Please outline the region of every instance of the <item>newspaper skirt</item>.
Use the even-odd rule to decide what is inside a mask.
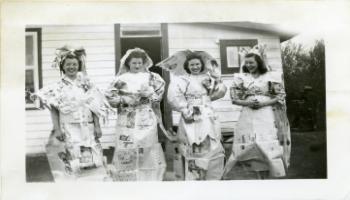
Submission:
[[[224,150],[220,140],[221,140],[221,134],[220,123],[209,108],[202,109],[199,119],[191,123],[186,123],[183,118],[180,121],[178,133],[180,142],[179,147],[179,153],[175,157],[174,165],[175,169],[175,177],[184,180],[220,180],[222,176],[224,167]]]
[[[48,144],[46,146],[46,151],[51,171],[55,181],[74,180],[88,180],[103,181],[107,174],[103,164],[104,160],[102,148],[99,142],[95,140],[93,123],[89,123],[67,123],[61,124],[61,129],[66,137],[64,142],[59,141],[54,134],[50,135]]]
[[[159,181],[163,179],[166,167],[166,164],[163,151],[161,146],[158,142],[157,127],[157,118],[150,105],[144,105],[133,108],[123,108],[118,114],[116,133],[115,151],[113,158],[113,164],[114,168],[111,172],[112,179],[115,181],[148,181],[155,180]]]
[[[180,153],[175,153],[174,160],[174,170],[176,179],[181,180],[220,180],[222,176],[224,167],[224,149],[219,147],[209,152],[205,153],[185,153],[184,151],[192,150],[192,147],[185,145],[181,144],[179,145]]]
[[[287,175],[283,161],[283,146],[278,142],[277,131],[273,109],[270,105],[259,109],[252,109],[248,107],[243,107],[234,135],[234,139],[232,149],[232,153],[226,165],[225,173],[226,173],[239,163],[239,166],[242,166],[247,173],[262,171],[269,171],[271,177],[281,177]]]

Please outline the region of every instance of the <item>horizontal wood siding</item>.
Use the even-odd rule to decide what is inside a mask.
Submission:
[[[234,40],[245,39],[257,39],[259,43],[266,44],[267,46],[266,52],[269,64],[273,70],[282,70],[282,66],[280,44],[279,36],[255,31],[251,31],[222,26],[221,25],[203,24],[169,24],[169,55],[171,55],[177,51],[186,49],[195,50],[203,50],[209,52],[220,64],[220,52],[219,39],[230,39]],[[221,122],[221,127],[223,132],[233,132],[235,125],[239,118],[241,107],[230,104],[229,92],[227,92],[224,98],[218,100],[213,102],[213,105],[218,115]],[[229,88],[232,83],[232,75],[224,75],[223,80],[224,84]],[[180,114],[176,112],[173,112],[173,120],[175,125],[177,125],[180,118]]]
[[[42,27],[42,64],[43,86],[58,81],[60,77],[60,70],[50,67],[55,56],[55,49],[64,45],[81,46],[85,48],[87,55],[86,61],[87,71],[93,83],[102,89],[106,88],[113,79],[115,72],[114,37],[114,29],[113,25],[106,25],[90,26],[81,25],[77,26],[46,26]],[[52,125],[49,111],[45,109],[46,110],[31,110],[26,111],[26,147],[27,153],[38,153],[43,152],[52,128]],[[102,144],[104,147],[113,146],[114,129],[116,116],[111,116],[109,123],[102,126],[103,135],[101,139]]]

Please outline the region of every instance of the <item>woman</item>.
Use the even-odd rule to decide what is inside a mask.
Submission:
[[[63,76],[60,81],[56,83],[43,88],[36,94],[45,106],[50,109],[53,126],[52,134],[49,139],[49,143],[47,147],[49,160],[59,157],[63,163],[54,161],[50,162],[55,178],[59,178],[60,165],[64,165],[67,173],[76,176],[81,176],[86,168],[92,168],[101,167],[103,163],[103,157],[101,145],[98,140],[102,135],[99,120],[100,117],[106,117],[109,106],[103,95],[89,80],[83,73],[85,65],[84,66],[85,49],[71,49],[66,46],[56,50],[56,57],[54,62],[54,66],[59,68]],[[56,152],[55,147],[61,147],[60,143],[55,142],[55,138],[64,143],[64,147]]]
[[[152,61],[145,51],[138,48],[128,50],[121,60],[120,70],[110,87],[106,92],[106,96],[109,102],[113,107],[118,108],[118,115],[116,129],[116,133],[115,150],[113,160],[114,169],[110,172],[114,181],[137,180],[162,180],[166,166],[162,149],[160,143],[158,142],[157,123],[161,121],[159,106],[164,90],[165,83],[161,77],[157,74],[153,73],[148,70],[152,65]]]
[[[224,163],[224,150],[221,143],[221,136],[220,123],[210,102],[225,96],[226,89],[225,85],[221,83],[220,79],[214,77],[209,63],[205,62],[199,52],[188,53],[183,66],[187,74],[176,79],[173,75],[168,92],[168,100],[173,109],[181,113],[181,117],[178,128],[179,146],[179,150],[185,161],[185,169],[184,180],[220,180],[222,175]]]
[[[285,93],[283,87],[283,83],[281,74],[274,72],[268,72],[262,55],[262,49],[260,53],[255,51],[250,52],[245,55],[244,59],[243,74],[235,74],[232,88],[231,89],[231,95],[232,103],[243,107],[234,134],[232,153],[227,163],[225,171],[225,176],[234,165],[238,176],[245,179],[253,178],[263,179],[269,177],[281,177],[286,175],[286,171],[289,164],[290,149],[291,145],[289,125],[286,115],[285,98]]]

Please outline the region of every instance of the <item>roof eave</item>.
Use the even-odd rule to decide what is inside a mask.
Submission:
[[[281,43],[290,39],[297,35],[298,33],[294,31],[281,29],[281,28],[275,25],[269,24],[258,23],[248,22],[220,22],[218,23],[214,23],[212,24],[217,24],[229,27],[234,27],[243,29],[247,29],[251,30],[260,31],[267,33],[275,34],[279,36],[280,40]]]

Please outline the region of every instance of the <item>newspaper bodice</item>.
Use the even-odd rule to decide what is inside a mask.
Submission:
[[[177,77],[174,76],[174,80],[171,81],[168,91],[168,100],[173,109],[179,112],[184,116],[193,116],[195,121],[192,123],[182,123],[186,133],[186,140],[191,144],[199,144],[205,140],[208,135],[211,138],[216,139],[220,138],[220,131],[216,130],[218,128],[214,125],[217,117],[211,104],[211,96],[222,97],[225,95],[226,88],[222,83],[218,83],[215,88],[217,89],[210,95],[207,88],[203,84],[204,80],[208,79],[208,74],[201,74],[201,75]]]
[[[230,90],[231,98],[234,99],[240,99],[242,100],[247,99],[251,99],[251,100],[255,99],[265,101],[263,100],[268,100],[272,98],[277,98],[279,103],[285,104],[285,93],[283,85],[282,76],[279,72],[268,72],[257,77],[253,77],[251,74],[247,73],[234,74],[233,83]]]
[[[110,108],[108,103],[101,92],[93,85],[87,77],[80,73],[78,73],[77,79],[72,80],[65,76],[61,78],[59,82],[49,85],[43,88],[36,94],[41,100],[44,105],[50,109],[54,107],[59,110],[60,116],[60,120],[70,123],[91,122],[92,120],[92,113],[93,113],[100,117],[106,118],[108,111]]]

